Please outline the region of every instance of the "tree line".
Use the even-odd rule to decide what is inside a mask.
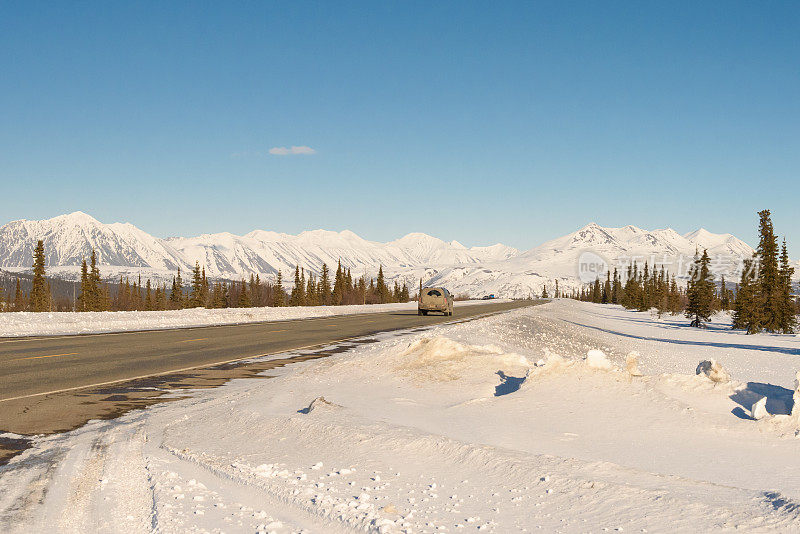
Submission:
[[[690,267],[685,287],[678,286],[675,274],[670,275],[663,266],[659,269],[646,263],[640,270],[635,261],[628,268],[623,281],[615,268],[612,275],[609,271],[603,284],[598,280],[566,296],[587,302],[619,304],[628,309],[646,311],[655,308],[659,313],[684,314],[694,327],[703,327],[715,312],[733,310],[732,328],[746,330],[749,334],[765,331],[777,333],[792,333],[797,325],[798,304],[793,293],[792,277],[795,269],[790,264],[785,238],[779,248],[769,210],[759,211],[759,244],[753,256],[744,260],[740,279],[734,290],[728,288],[728,284],[723,274],[718,286],[711,271],[711,260],[706,249],[700,254],[698,250]]]
[[[318,276],[299,267],[295,269],[293,287],[287,292],[280,269],[276,274],[275,281],[262,281],[259,275],[251,275],[249,280],[231,281],[212,281],[207,278],[204,268],[197,262],[186,285],[179,268],[171,283],[153,284],[149,278],[143,284],[141,276],[131,282],[129,277],[121,277],[116,285],[102,281],[97,255],[93,249],[89,261],[82,260],[79,293],[67,309],[78,311],[146,311],[171,310],[200,307],[211,308],[232,308],[366,304],[406,302],[410,299],[409,290],[405,282],[401,287],[396,280],[391,286],[387,283],[381,265],[376,279],[363,276],[354,278],[349,268],[344,268],[339,260],[335,273],[331,273],[329,267],[323,262]],[[7,293],[5,309],[11,311],[32,311],[37,312],[54,311],[55,307],[46,273],[44,245],[40,240],[34,250],[33,275],[30,292],[23,291],[18,276],[14,293]]]

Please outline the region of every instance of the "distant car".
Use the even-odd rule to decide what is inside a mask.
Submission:
[[[430,312],[442,312],[444,315],[453,316],[453,296],[448,290],[442,287],[427,287],[422,289],[418,301],[418,315],[426,315]]]
[[[492,297],[488,295],[484,295],[486,296],[483,296],[481,300],[491,300],[492,298]]]

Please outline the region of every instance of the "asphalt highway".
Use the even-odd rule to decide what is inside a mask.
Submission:
[[[296,349],[307,348],[387,331],[405,329],[465,319],[531,305],[537,301],[516,301],[467,305],[456,304],[453,318],[440,315],[418,316],[415,311],[375,313],[287,321],[208,327],[121,333],[14,339],[0,339],[0,417],[7,402],[193,369]]]

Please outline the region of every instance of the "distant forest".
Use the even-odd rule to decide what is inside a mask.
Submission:
[[[122,278],[115,282],[103,281],[94,251],[88,263],[83,261],[81,280],[74,283],[47,276],[42,244],[36,245],[41,255],[32,257],[33,267],[31,272],[19,273],[0,270],[0,311],[141,311],[170,310],[199,307],[212,308],[237,308],[275,306],[308,306],[407,302],[410,298],[408,287],[395,282],[392,286],[387,284],[381,266],[376,279],[363,277],[353,278],[349,269],[343,268],[340,261],[334,274],[323,263],[319,278],[298,268],[294,271],[294,284],[290,292],[284,289],[281,272],[274,282],[262,281],[258,275],[237,281],[207,279],[204,269],[197,263],[187,284],[178,270],[171,284],[154,284],[149,280]]]

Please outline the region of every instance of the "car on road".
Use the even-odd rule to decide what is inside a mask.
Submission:
[[[420,293],[418,300],[418,315],[426,315],[430,312],[441,312],[448,316],[453,316],[453,296],[448,290],[442,287],[424,287]]]

